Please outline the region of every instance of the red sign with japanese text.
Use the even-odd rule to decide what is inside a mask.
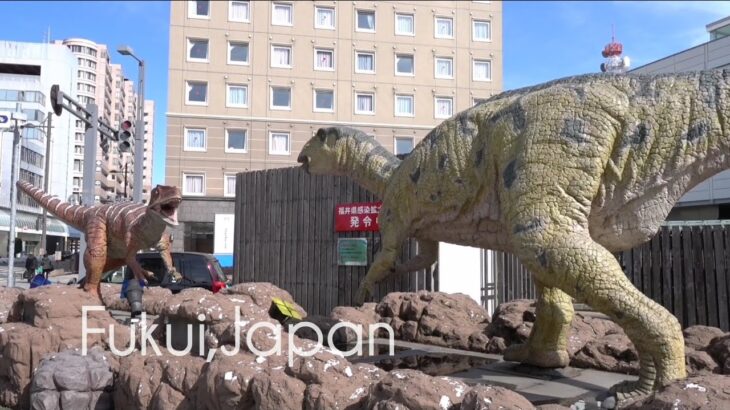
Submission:
[[[340,204],[335,206],[335,232],[370,231],[379,231],[378,218],[382,202],[369,202],[365,203],[358,203]]]

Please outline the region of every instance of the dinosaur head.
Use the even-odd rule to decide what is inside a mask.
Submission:
[[[177,210],[181,202],[182,198],[180,190],[176,187],[172,186],[157,185],[151,192],[150,199],[148,205],[148,210],[162,219],[166,223],[171,226],[175,226],[178,225],[177,214]]]
[[[329,128],[320,128],[314,137],[311,138],[304,146],[297,160],[305,171],[312,174],[344,175],[341,162],[348,149],[348,145],[359,144],[373,139],[373,138],[358,130],[346,127],[331,127]]]

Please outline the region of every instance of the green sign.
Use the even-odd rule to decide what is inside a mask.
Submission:
[[[338,265],[351,266],[367,266],[367,259],[368,242],[367,238],[339,238],[337,247],[338,255]]]

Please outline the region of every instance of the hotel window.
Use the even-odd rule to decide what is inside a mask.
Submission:
[[[291,110],[291,87],[271,87],[271,109],[280,110]]]
[[[82,161],[78,159],[74,159],[73,170],[77,172],[82,172],[83,170]]]
[[[395,30],[395,35],[405,35],[414,36],[414,14],[404,14],[396,13]]]
[[[206,151],[206,129],[185,128],[185,136],[184,151]]]
[[[330,49],[315,49],[315,70],[334,71],[334,50]]]
[[[250,22],[250,10],[249,8],[250,6],[248,1],[229,1],[229,21],[240,22]]]
[[[271,66],[281,68],[291,68],[292,64],[291,58],[292,54],[291,46],[287,46],[274,45],[272,48],[272,57]]]
[[[395,154],[397,155],[408,154],[413,150],[414,146],[414,139],[411,137],[395,137]]]
[[[314,111],[319,112],[334,112],[334,91],[326,89],[318,89],[314,91]]]
[[[196,1],[188,1],[188,18],[204,18],[206,19],[210,17],[210,1],[206,0],[200,0]]]
[[[196,39],[188,38],[188,61],[195,61],[208,62],[208,47],[209,41],[206,39]]]
[[[283,25],[292,26],[292,9],[293,5],[285,3],[272,3],[272,25]]]
[[[239,85],[227,84],[227,107],[246,108],[248,105],[248,85]]]
[[[491,41],[491,22],[486,20],[473,20],[472,32],[473,36],[473,41]]]
[[[195,81],[186,81],[187,86],[186,103],[192,105],[207,105],[207,82]]]
[[[375,74],[375,52],[356,52],[356,65],[355,72],[360,73]]]
[[[224,197],[234,197],[236,192],[236,174],[224,174]]]
[[[205,194],[205,174],[195,174],[183,173],[183,195],[192,195],[201,196]]]
[[[444,79],[453,79],[453,59],[449,57],[435,57],[435,78]]]
[[[436,38],[445,38],[449,39],[453,38],[453,19],[446,17],[436,17],[435,20],[435,34],[434,34]]]
[[[449,118],[452,116],[453,108],[453,99],[450,97],[435,97],[435,117],[440,119]]]
[[[473,81],[491,81],[491,60],[478,60],[474,59],[473,62]]]
[[[315,28],[322,29],[328,29],[335,30],[335,8],[323,7],[315,6]]]
[[[405,116],[410,117],[414,116],[414,95],[398,95],[398,93],[395,97],[395,116]]]
[[[228,64],[234,64],[249,65],[249,43],[245,42],[238,42],[230,41],[228,48]]]
[[[411,54],[396,54],[395,58],[396,62],[396,66],[395,75],[407,75],[411,76],[414,75],[414,56]]]
[[[226,139],[225,152],[230,153],[247,153],[247,129],[226,129]]]
[[[374,93],[356,93],[355,104],[355,114],[373,115],[375,113],[374,106]]]
[[[375,11],[371,10],[357,10],[357,22],[356,31],[375,32]]]
[[[272,155],[290,155],[290,140],[289,142],[290,134],[287,132],[270,132],[270,136],[269,153]]]

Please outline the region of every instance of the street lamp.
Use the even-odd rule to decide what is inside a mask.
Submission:
[[[124,45],[117,47],[117,50],[122,55],[130,56],[137,60],[139,72],[138,76],[137,109],[137,118],[134,136],[135,140],[134,157],[133,202],[140,203],[142,198],[144,151],[145,128],[144,109],[144,75],[145,67],[144,60],[135,55],[131,47]]]

